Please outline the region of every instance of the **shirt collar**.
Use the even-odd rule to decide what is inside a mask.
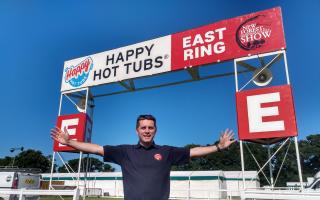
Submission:
[[[135,146],[136,149],[143,148],[148,150],[149,149],[156,148],[156,149],[160,147],[154,143],[156,142],[154,142],[148,147],[147,148],[141,145],[139,141]]]

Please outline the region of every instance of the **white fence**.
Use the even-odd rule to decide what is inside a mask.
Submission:
[[[230,190],[222,189],[218,190],[210,189],[211,190],[205,189],[193,189],[191,190],[171,190],[170,197],[170,199],[185,200],[236,200],[240,199],[239,192],[238,190]],[[173,194],[180,194],[181,195],[176,196]],[[181,194],[182,194],[186,194],[182,196]]]
[[[240,191],[241,196],[241,200],[252,199],[261,199],[268,200],[266,199],[283,200],[299,200],[303,199],[308,200],[320,200],[320,192],[316,191],[315,192],[294,190],[282,189],[271,189],[263,190],[259,189],[251,189]],[[74,200],[79,200],[79,189],[71,190],[42,190],[20,189],[0,189],[0,195],[18,195],[20,200],[26,199],[23,197],[29,195],[40,196],[42,195],[47,196],[72,196]],[[227,200],[240,199],[232,195],[233,192],[239,192],[239,191],[221,190],[197,190],[197,192],[201,192],[204,194],[201,198],[191,195],[190,191],[186,190],[175,191],[178,192],[182,192],[188,194],[183,197],[177,197],[173,196],[169,199],[190,200]],[[227,196],[223,194],[228,194]]]
[[[266,200],[270,199],[277,200],[320,200],[320,191],[312,191],[302,190],[304,191],[299,190],[281,189],[278,188],[274,189],[266,189],[264,190],[260,188],[256,189],[249,189],[242,191],[241,192],[241,200],[250,199],[261,199]]]
[[[23,200],[25,195],[33,195],[37,196],[41,195],[48,196],[72,196],[73,198],[73,200],[78,200],[79,198],[79,191],[78,189],[72,190],[41,190],[23,189],[0,189],[0,194],[3,195],[17,195],[19,196],[19,200]]]

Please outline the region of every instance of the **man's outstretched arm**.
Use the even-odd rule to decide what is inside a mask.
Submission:
[[[231,144],[235,142],[235,141],[233,138],[234,134],[232,130],[227,129],[221,134],[220,138],[219,143],[216,145],[201,147],[195,147],[190,149],[190,157],[199,157],[207,155],[218,151],[229,147]]]
[[[67,145],[81,151],[85,152],[99,155],[103,156],[104,155],[104,151],[102,146],[96,144],[81,142],[75,140],[71,140],[69,137],[69,135],[67,129],[65,128],[63,132],[59,127],[54,127],[56,128],[51,129],[51,138],[64,145]]]

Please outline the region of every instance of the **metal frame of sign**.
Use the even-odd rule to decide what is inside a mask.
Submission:
[[[271,160],[288,141],[290,141],[288,149],[292,139],[293,138],[295,146],[296,158],[299,176],[300,186],[301,190],[303,190],[303,184],[301,168],[300,159],[297,136],[292,137],[282,138],[278,138],[267,140],[262,139],[257,141],[250,141],[253,142],[264,144],[268,146],[268,151],[269,159],[261,166],[257,161],[247,145],[248,150],[255,161],[259,169],[258,173],[262,172],[266,179],[270,184],[271,187],[273,188],[276,181],[274,183],[273,172],[273,168],[271,162]],[[258,60],[259,62],[263,61],[263,58],[269,56],[274,56],[269,63],[265,64],[260,70],[261,71],[266,68],[270,67],[283,58],[284,64],[286,84],[290,85],[290,82],[286,54],[286,50],[279,50],[274,52],[256,55],[239,58],[234,60],[235,84],[236,92],[243,91],[248,84],[252,82],[255,77],[252,77],[249,81],[239,88],[238,77],[239,71],[238,67],[243,68],[249,69],[252,71],[256,69],[252,66],[246,61],[253,60]],[[243,189],[246,189],[245,178],[244,177],[245,171],[244,154],[243,145],[249,141],[240,140],[240,144],[241,162],[243,177]],[[280,142],[283,141],[282,145],[276,150],[274,154],[271,155],[270,149],[270,145],[277,142]],[[262,170],[269,163],[269,168],[270,182]],[[278,174],[278,176],[281,170],[280,167]],[[284,157],[283,163],[285,159]]]
[[[200,80],[233,74],[233,72],[223,74],[201,77],[198,68],[200,66],[231,60],[245,56],[271,52],[286,48],[282,19],[281,8],[277,7],[225,20],[170,35],[107,51],[70,60],[65,61],[61,85],[62,92],[88,87],[93,87],[113,83],[118,83],[125,88],[127,92],[137,91],[178,84],[196,80]],[[191,80],[178,81],[152,86],[147,86],[138,88],[134,83],[134,79],[157,75],[181,70],[186,70],[191,76]],[[94,95],[96,97],[112,95],[119,93],[103,93]]]
[[[61,116],[62,112],[63,104],[63,98],[67,98],[77,109],[80,113],[84,113],[86,114],[88,119],[92,122],[93,118],[93,114],[94,100],[91,93],[89,88],[82,88],[78,89],[61,93],[60,98],[59,109],[58,116]],[[52,182],[53,172],[55,164],[55,160],[56,154],[57,154],[60,160],[70,174],[71,172],[75,173],[73,169],[67,164],[61,154],[63,151],[59,152],[57,151],[53,151],[52,161],[51,166],[51,173],[49,183],[49,190],[54,189]],[[77,190],[79,190],[80,178],[80,173],[83,155],[83,151],[79,151],[79,161],[77,175]],[[84,98],[84,108],[80,108],[78,104],[77,105],[77,101],[82,100],[80,99]],[[85,174],[84,172],[85,178],[87,175],[87,173],[89,165],[89,154],[87,154],[87,160]],[[86,188],[86,178],[85,179],[84,184],[84,188]],[[73,151],[68,151],[71,152]],[[85,194],[85,189],[84,192]]]
[[[62,109],[62,100],[65,96],[78,108],[71,98],[85,98],[85,107],[81,112],[87,113],[93,120],[93,98],[108,96],[122,93],[138,91],[174,85],[224,76],[230,76],[236,74],[236,89],[238,92],[237,78],[237,74],[251,72],[249,68],[238,70],[236,64],[243,64],[245,60],[259,57],[267,55],[280,54],[285,54],[286,45],[283,31],[281,7],[274,8],[229,19],[197,28],[120,48],[71,60],[65,62],[62,79],[59,112],[59,117]],[[180,71],[185,70],[190,76],[190,79],[140,87],[135,84],[134,79],[164,74],[168,72]],[[228,72],[203,76],[199,71],[200,66],[231,60],[234,59],[235,71]],[[110,83],[116,83],[122,86],[125,90],[92,94],[92,88]],[[62,159],[59,152],[53,152],[52,167],[51,169],[50,190],[52,187],[51,183],[55,158],[56,154]],[[80,152],[78,171],[78,178],[77,189],[79,187],[81,159],[84,152]],[[241,155],[244,186],[245,187],[243,155],[242,141],[240,141],[241,147]],[[301,175],[300,162],[298,162],[300,182],[302,182]],[[295,137],[297,160],[298,161],[298,155],[297,138]],[[287,62],[285,57],[286,72],[287,70]],[[287,71],[287,79],[289,85],[289,77]]]

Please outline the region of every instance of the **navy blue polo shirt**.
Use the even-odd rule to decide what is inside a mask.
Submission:
[[[187,148],[181,148],[169,146],[161,146],[154,144],[147,148],[146,148],[139,144],[135,145],[128,145],[110,146],[108,145],[104,146],[104,161],[118,164],[121,166],[123,177],[124,192],[125,200],[166,200],[169,198],[170,188],[170,170],[172,165],[179,165],[188,163],[190,159],[190,150]]]

